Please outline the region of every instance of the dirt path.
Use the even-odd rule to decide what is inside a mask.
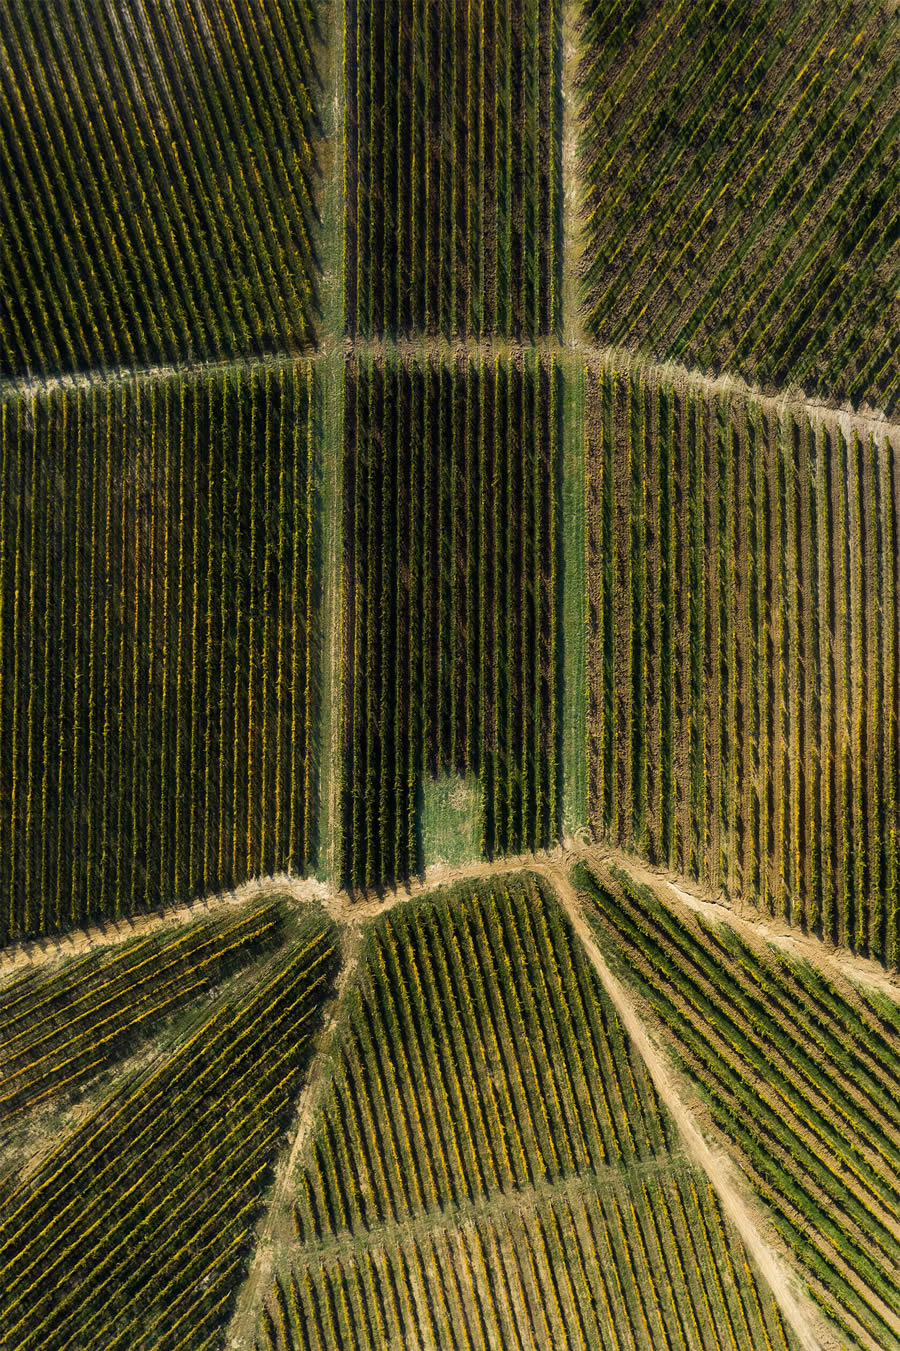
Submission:
[[[40,966],[96,948],[113,946],[160,929],[191,922],[226,906],[242,905],[284,894],[298,904],[317,903],[340,925],[358,926],[369,922],[395,905],[455,883],[530,869],[552,878],[555,884],[579,859],[602,868],[619,865],[638,881],[648,884],[665,901],[667,893],[694,910],[730,924],[735,930],[757,941],[770,942],[832,974],[877,988],[900,1003],[900,978],[873,961],[805,935],[779,919],[747,908],[734,909],[666,870],[652,868],[629,854],[571,837],[554,850],[455,865],[428,866],[423,877],[375,892],[358,892],[351,895],[324,881],[281,874],[254,879],[234,890],[216,893],[194,903],[68,933],[10,946],[0,952],[0,978],[26,968]]]
[[[50,936],[12,945],[0,951],[0,978],[22,969],[44,965],[97,948],[117,945],[162,929],[189,923],[227,906],[242,905],[264,900],[274,894],[288,894],[297,902],[325,901],[333,894],[328,887],[314,879],[298,879],[284,874],[254,879],[231,891],[218,892],[188,904],[138,915],[119,921],[110,921],[85,929],[75,929],[61,936]]]
[[[298,1104],[291,1144],[277,1164],[274,1184],[248,1278],[241,1289],[227,1344],[234,1349],[251,1346],[263,1291],[268,1288],[281,1244],[293,1239],[287,1202],[291,1179],[308,1135],[340,1019],[341,999],[356,967],[360,928],[397,904],[461,881],[474,881],[528,868],[547,879],[556,891],[581,941],[681,1132],[688,1156],[703,1169],[716,1189],[725,1210],[774,1293],[805,1351],[832,1351],[836,1346],[810,1302],[794,1288],[785,1259],[765,1238],[754,1202],[745,1196],[738,1169],[724,1152],[715,1150],[701,1134],[663,1053],[656,1047],[623,986],[611,972],[593,938],[567,873],[579,858],[604,870],[617,864],[664,899],[667,893],[688,907],[729,924],[752,939],[776,943],[822,968],[876,986],[900,1001],[900,983],[875,963],[840,950],[830,951],[820,942],[797,933],[768,916],[749,918],[661,870],[655,870],[618,851],[570,839],[556,850],[455,866],[437,865],[407,885],[351,896],[324,882],[282,875],[254,880],[231,892],[215,894],[194,904],[8,949],[0,955],[0,975],[124,941],[163,928],[190,922],[223,907],[247,904],[273,894],[288,895],[297,905],[318,904],[344,929],[345,958],[336,998]]]
[[[779,1253],[765,1241],[751,1203],[744,1198],[732,1163],[724,1154],[713,1150],[696,1125],[691,1111],[682,1098],[666,1059],[654,1044],[623,987],[610,970],[594,941],[575,892],[564,869],[553,865],[545,865],[539,869],[551,880],[566,911],[625,1028],[643,1059],[660,1096],[676,1122],[689,1157],[704,1171],[715,1188],[724,1210],[772,1290],[781,1310],[805,1351],[830,1351],[838,1345],[828,1332],[813,1305],[796,1290],[790,1272]]]
[[[29,397],[60,388],[107,386],[154,378],[186,377],[238,367],[245,369],[256,365],[289,366],[298,361],[323,361],[337,353],[364,352],[375,356],[390,351],[411,355],[448,357],[457,350],[488,359],[522,350],[521,345],[506,339],[462,340],[428,336],[387,342],[375,339],[354,341],[327,332],[316,347],[300,354],[276,353],[255,359],[187,363],[176,366],[124,367],[37,378],[30,380],[0,379],[0,399],[9,395]],[[571,330],[562,342],[555,336],[538,337],[526,346],[542,351],[580,353],[598,364],[607,363],[623,369],[641,370],[682,387],[714,394],[729,393],[758,402],[763,410],[777,415],[787,410],[807,415],[812,421],[839,425],[849,440],[855,429],[862,439],[871,434],[882,445],[887,439],[893,445],[900,443],[900,425],[881,412],[854,411],[807,399],[791,388],[778,395],[766,395],[760,388],[735,375],[709,376],[674,362],[652,363],[622,348],[603,347],[578,338]]]
[[[298,1099],[290,1148],[283,1150],[276,1164],[274,1180],[264,1219],[259,1230],[253,1258],[247,1277],[240,1290],[225,1339],[225,1346],[231,1351],[247,1351],[253,1347],[257,1323],[262,1305],[270,1288],[279,1251],[294,1242],[290,1195],[295,1171],[315,1120],[315,1110],[323,1087],[330,1073],[330,1064],[335,1042],[342,1029],[343,998],[357,970],[359,955],[359,938],[353,937],[344,944],[343,961],[329,1015],[318,1036],[318,1046],[305,1083]]]

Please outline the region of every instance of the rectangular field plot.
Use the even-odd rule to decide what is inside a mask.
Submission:
[[[374,1235],[368,1242],[298,1259],[272,1289],[257,1342],[260,1351],[333,1351],[408,1348],[418,1351],[468,1351],[472,1348],[581,1348],[588,1351],[628,1348],[632,1351],[793,1351],[796,1344],[783,1322],[771,1294],[751,1269],[741,1243],[725,1223],[711,1189],[682,1164],[642,1182],[605,1184],[602,1190],[564,1191],[549,1198],[525,1197],[490,1214],[417,1232],[406,1230]]]
[[[0,401],[0,631],[3,640],[0,703],[0,932],[3,940],[53,931],[225,887],[257,874],[304,870],[312,848],[316,780],[310,755],[316,606],[313,550],[317,527],[310,470],[313,439],[313,368],[297,363],[118,383],[66,384],[26,398],[11,396]]]
[[[472,772],[481,778],[483,810],[482,845],[489,856],[545,846],[559,834],[557,651],[557,478],[560,369],[555,359],[530,352],[518,358],[435,360],[361,357],[346,365],[344,478],[342,878],[348,885],[369,886],[416,872],[421,845],[416,803],[423,776]]]
[[[312,7],[303,0],[175,0],[170,5],[133,0],[9,0],[0,7],[0,272],[0,374],[24,375],[288,351],[308,345],[313,331],[316,265],[312,244],[315,116]]]
[[[588,0],[584,7],[581,73],[585,242],[582,272],[586,325],[601,343],[711,371],[730,370],[766,387],[800,386],[809,396],[896,411],[900,397],[900,250],[898,246],[900,25],[895,10],[876,0],[850,5],[807,0],[762,0],[752,5],[675,0],[649,6],[632,0]]]
[[[820,932],[822,936],[894,963],[898,957],[898,593],[900,488],[894,446],[881,434],[861,431],[850,423],[728,393],[708,393],[694,383],[597,364],[587,371],[588,551],[590,614],[588,645],[590,813],[598,834]]]
[[[347,333],[365,335],[423,332],[480,336],[494,334],[523,336],[555,332],[559,324],[561,240],[561,0],[345,0],[345,318]]]

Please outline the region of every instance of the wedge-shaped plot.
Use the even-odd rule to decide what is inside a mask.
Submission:
[[[668,1034],[681,1065],[697,1087],[714,1122],[732,1143],[741,1167],[768,1208],[772,1222],[804,1271],[812,1295],[839,1331],[841,1346],[900,1348],[900,1239],[898,1235],[900,1134],[897,1087],[900,1076],[900,1007],[880,992],[851,984],[681,908],[666,905],[622,871],[593,873],[582,863],[572,872],[603,947]]]
[[[76,1345],[83,1351],[157,1351],[208,1345],[220,1339],[222,1322],[239,1285],[262,1190],[303,1077],[321,1007],[330,989],[336,955],[333,931],[311,918],[294,936],[291,946],[223,987],[218,1000],[181,1025],[176,1050],[159,1054],[146,1071],[131,1076],[6,1194],[0,1215],[0,1257],[5,1275],[0,1304],[0,1341],[21,1351],[53,1351]]]

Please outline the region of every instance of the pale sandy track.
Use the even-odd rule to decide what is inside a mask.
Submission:
[[[547,872],[566,911],[625,1028],[643,1059],[661,1099],[674,1118],[689,1157],[705,1172],[716,1191],[724,1211],[737,1231],[744,1245],[770,1286],[782,1312],[805,1351],[831,1351],[837,1344],[826,1329],[814,1305],[796,1286],[782,1257],[762,1236],[759,1217],[753,1214],[752,1204],[745,1199],[737,1179],[737,1170],[724,1153],[713,1150],[696,1125],[692,1111],[682,1098],[666,1059],[653,1042],[624,988],[608,967],[590,932],[575,891],[563,869],[550,867],[542,870]]]
[[[878,442],[890,441],[893,446],[900,444],[900,425],[878,410],[831,406],[819,400],[806,399],[801,389],[789,388],[779,394],[770,395],[736,375],[709,376],[674,362],[653,363],[622,348],[601,347],[569,335],[564,343],[551,335],[524,345],[505,339],[447,341],[441,337],[402,338],[397,341],[353,340],[327,334],[316,348],[299,354],[279,353],[250,360],[200,362],[176,366],[126,367],[36,378],[32,380],[0,379],[0,398],[15,396],[30,398],[56,388],[86,388],[95,383],[105,386],[150,379],[193,378],[237,366],[244,369],[256,364],[276,367],[328,358],[336,350],[380,356],[389,350],[403,355],[445,358],[457,351],[489,359],[530,348],[561,353],[581,352],[586,360],[639,370],[654,378],[711,394],[728,394],[753,400],[767,410],[779,414],[787,410],[807,415],[812,421],[840,425],[848,437],[855,430],[864,436],[872,434]]]
[[[900,979],[874,961],[828,945],[777,919],[745,906],[737,910],[706,891],[662,869],[654,869],[627,853],[569,838],[554,850],[452,866],[441,865],[428,868],[423,876],[402,885],[352,894],[315,879],[280,874],[257,878],[231,891],[218,892],[193,903],[24,943],[12,945],[0,951],[0,977],[24,968],[39,966],[95,948],[112,946],[160,929],[186,923],[225,907],[261,901],[272,894],[286,895],[299,904],[318,903],[338,924],[362,925],[397,904],[454,883],[531,868],[555,879],[565,877],[572,864],[582,859],[604,869],[616,864],[655,890],[663,901],[675,897],[683,904],[728,924],[755,940],[771,942],[833,974],[874,986],[900,1001]]]
[[[352,932],[396,905],[458,882],[475,881],[525,869],[532,870],[552,884],[625,1027],[645,1061],[658,1092],[678,1125],[688,1155],[708,1176],[725,1211],[769,1285],[804,1351],[836,1351],[837,1345],[814,1306],[791,1278],[789,1265],[777,1247],[766,1241],[764,1220],[725,1149],[715,1149],[701,1133],[664,1054],[658,1049],[626,990],[610,970],[592,936],[569,878],[569,868],[582,859],[603,870],[617,864],[653,889],[663,901],[672,899],[730,925],[750,938],[775,943],[827,971],[872,984],[900,1000],[900,982],[874,962],[826,946],[766,916],[737,911],[663,870],[655,870],[625,853],[571,839],[555,850],[457,866],[430,867],[423,877],[401,886],[351,895],[319,881],[279,875],[254,880],[233,891],[214,894],[200,902],[6,949],[0,955],[0,976],[188,922],[225,907],[251,904],[274,894],[289,896],[298,906],[317,904],[337,923]],[[335,1001],[298,1105],[292,1139],[276,1166],[275,1182],[248,1277],[241,1290],[227,1341],[231,1351],[251,1347],[263,1291],[268,1289],[290,1208],[286,1204],[291,1180],[309,1133],[337,1027],[341,1002]],[[338,993],[346,987],[356,967],[356,941],[348,933]]]
[[[318,1047],[297,1104],[290,1147],[283,1150],[276,1164],[274,1182],[265,1216],[261,1223],[253,1258],[247,1277],[240,1290],[225,1341],[228,1351],[243,1351],[253,1347],[257,1321],[262,1304],[271,1287],[278,1250],[293,1238],[291,1217],[290,1192],[296,1168],[315,1119],[315,1110],[327,1072],[334,1041],[340,1030],[341,997],[355,973],[358,960],[357,945],[349,944],[345,954],[329,1016],[318,1036]]]

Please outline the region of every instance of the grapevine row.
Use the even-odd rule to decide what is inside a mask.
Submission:
[[[160,1347],[175,1348],[190,1329],[195,1337],[219,1324],[225,1293],[231,1292],[272,1155],[302,1077],[319,1008],[329,988],[335,957],[334,935],[311,922],[292,949],[242,995],[218,1005],[200,1028],[156,1070],[125,1085],[63,1141],[6,1199],[0,1217],[0,1333],[23,1351],[68,1347],[74,1337],[83,1351]]]
[[[604,939],[674,1038],[684,1065],[702,1089],[712,1116],[741,1152],[742,1164],[773,1212],[774,1222],[801,1258],[820,1298],[832,1313],[861,1327],[882,1347],[900,1346],[897,1290],[900,1273],[900,1190],[896,1183],[900,1152],[900,1123],[895,1092],[900,1053],[897,1031],[845,988],[779,953],[757,951],[724,926],[714,927],[694,914],[676,913],[622,873],[600,880],[579,864],[575,876]]]
[[[459,893],[430,905],[395,909],[372,933],[365,977],[356,991],[335,1074],[312,1142],[295,1209],[297,1235],[306,1238],[347,1229],[361,1231],[379,1223],[577,1173],[592,1175],[618,1162],[652,1157],[667,1150],[667,1131],[652,1089],[555,902],[536,880],[526,878]]]
[[[421,332],[480,336],[498,334],[522,337],[555,332],[560,324],[561,195],[561,5],[558,0],[406,0],[387,6],[375,0],[345,0],[344,245],[345,323],[348,334],[365,336]]]
[[[98,951],[66,963],[59,971],[27,973],[5,985],[0,1003],[0,1111],[5,1122],[48,1097],[75,1086],[123,1053],[142,1035],[158,1032],[163,1021],[189,1000],[194,999],[262,949],[280,941],[281,911],[275,901],[236,919],[219,917],[189,925],[173,937],[150,936],[109,952]]]
[[[11,0],[0,14],[0,191],[3,284],[0,311],[0,374],[27,375],[299,350],[312,339],[316,305],[315,206],[314,16],[306,0],[240,0],[227,5],[198,0],[168,7],[128,0],[111,8],[77,0],[49,6]]]
[[[739,1240],[727,1229],[711,1189],[683,1166],[666,1176],[633,1183],[605,1182],[602,1191],[557,1196],[552,1199],[519,1198],[515,1210],[499,1210],[482,1218],[448,1223],[438,1230],[376,1234],[361,1247],[323,1258],[311,1252],[295,1259],[283,1280],[277,1277],[260,1321],[256,1351],[310,1351],[314,1348],[444,1347],[459,1348],[560,1346],[637,1351],[744,1351],[786,1351],[794,1346],[771,1296],[753,1274]]]
[[[900,389],[896,351],[900,312],[895,204],[900,178],[896,149],[900,120],[895,95],[900,64],[900,37],[876,0],[853,6],[764,0],[749,11],[735,0],[711,8],[675,0],[639,11],[624,1],[612,6],[589,0],[584,7],[580,77],[586,248],[582,267],[587,327],[602,343],[712,371],[729,368],[755,383],[781,388],[799,384],[809,395],[893,409]]]

